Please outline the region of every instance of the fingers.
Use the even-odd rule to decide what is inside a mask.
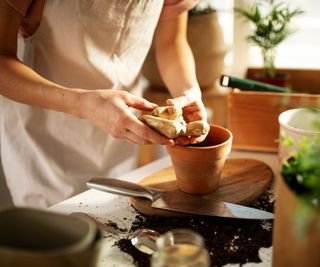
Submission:
[[[185,91],[183,96],[178,97],[171,99],[169,99],[166,101],[167,105],[175,105],[182,108],[186,106],[199,101],[201,102],[201,92],[199,88],[192,88],[186,91]]]
[[[126,130],[126,135],[125,133],[124,139],[126,139],[131,142],[139,145],[152,144],[151,142],[144,139],[136,135],[129,130]]]
[[[173,140],[169,139],[153,130],[144,123],[136,118],[132,113],[129,113],[128,116],[126,123],[126,130],[125,137],[131,141],[134,141],[134,143],[141,144],[154,144],[169,145],[173,144]]]
[[[158,106],[157,104],[153,103],[150,102],[143,98],[139,97],[133,95],[128,93],[124,93],[123,97],[125,98],[125,102],[129,107],[133,107],[133,108],[146,111],[151,110],[152,110]]]
[[[146,144],[150,143],[155,144],[161,144],[165,145],[170,144],[174,144],[172,140],[154,131],[141,121],[131,112],[131,108],[142,110],[153,110],[157,105],[146,100],[140,97],[135,96],[125,91],[119,91],[115,92],[103,92],[103,98],[109,101],[105,101],[102,107],[104,111],[107,111],[107,116],[101,116],[103,113],[94,113],[91,119],[100,127],[109,133],[115,138],[120,139],[126,139],[137,144]]]
[[[185,112],[184,117],[187,123],[196,121],[203,120],[203,116],[200,112],[196,112],[194,113],[186,113]]]
[[[177,145],[187,145],[201,143],[206,137],[206,135],[201,135],[203,136],[191,137],[179,137],[174,140],[174,144]]]
[[[200,105],[197,103],[195,102],[187,106],[183,107],[183,116],[187,123],[188,122],[189,122],[201,120],[206,120],[206,118],[207,118],[205,109]]]

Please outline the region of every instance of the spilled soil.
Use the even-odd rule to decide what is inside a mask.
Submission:
[[[211,266],[219,267],[229,263],[233,263],[260,262],[258,252],[261,247],[270,247],[272,243],[272,232],[273,220],[252,220],[230,219],[206,216],[172,217],[146,216],[139,213],[135,218],[130,231],[142,228],[148,228],[153,229],[161,233],[177,228],[183,228],[190,229],[199,233],[204,238],[206,247],[209,252],[211,261]],[[132,256],[136,265],[140,267],[146,267],[150,266],[150,256],[139,251],[131,245],[130,241],[124,238],[115,243],[122,251]],[[263,210],[273,212],[274,206],[274,195],[272,190],[268,190],[254,203],[250,206]]]

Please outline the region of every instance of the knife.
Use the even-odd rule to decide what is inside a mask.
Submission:
[[[143,186],[138,184],[118,179],[108,178],[94,178],[87,182],[87,187],[90,188],[118,195],[130,197],[140,197],[148,199],[152,201],[151,206],[152,208],[156,208],[200,215],[214,216],[231,218],[248,219],[255,219],[259,220],[266,219],[273,219],[273,214],[265,211],[236,204],[220,201],[218,202],[208,198],[204,195],[194,195],[185,193],[178,189],[171,191],[165,191],[147,186]]]

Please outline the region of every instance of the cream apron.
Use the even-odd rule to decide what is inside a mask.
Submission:
[[[81,1],[47,0],[40,26],[35,34],[24,40],[25,49],[23,61],[43,76],[59,84],[70,87],[89,89],[129,90],[137,95],[139,89],[139,71],[150,45],[163,5],[163,0],[85,0]],[[15,204],[42,207],[49,206],[84,190],[86,182],[90,177],[116,177],[134,167],[138,146],[125,141],[114,139],[88,121],[58,112],[41,109],[19,103],[0,97],[1,157],[2,163],[7,182]]]

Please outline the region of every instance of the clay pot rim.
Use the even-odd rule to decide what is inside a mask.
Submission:
[[[208,146],[195,146],[177,145],[168,145],[166,146],[170,149],[171,148],[183,150],[209,150],[213,148],[219,147],[223,147],[227,145],[231,142],[232,142],[233,136],[231,131],[226,128],[216,125],[212,124],[210,126],[214,128],[218,128],[229,133],[229,138],[224,142],[216,145]]]

